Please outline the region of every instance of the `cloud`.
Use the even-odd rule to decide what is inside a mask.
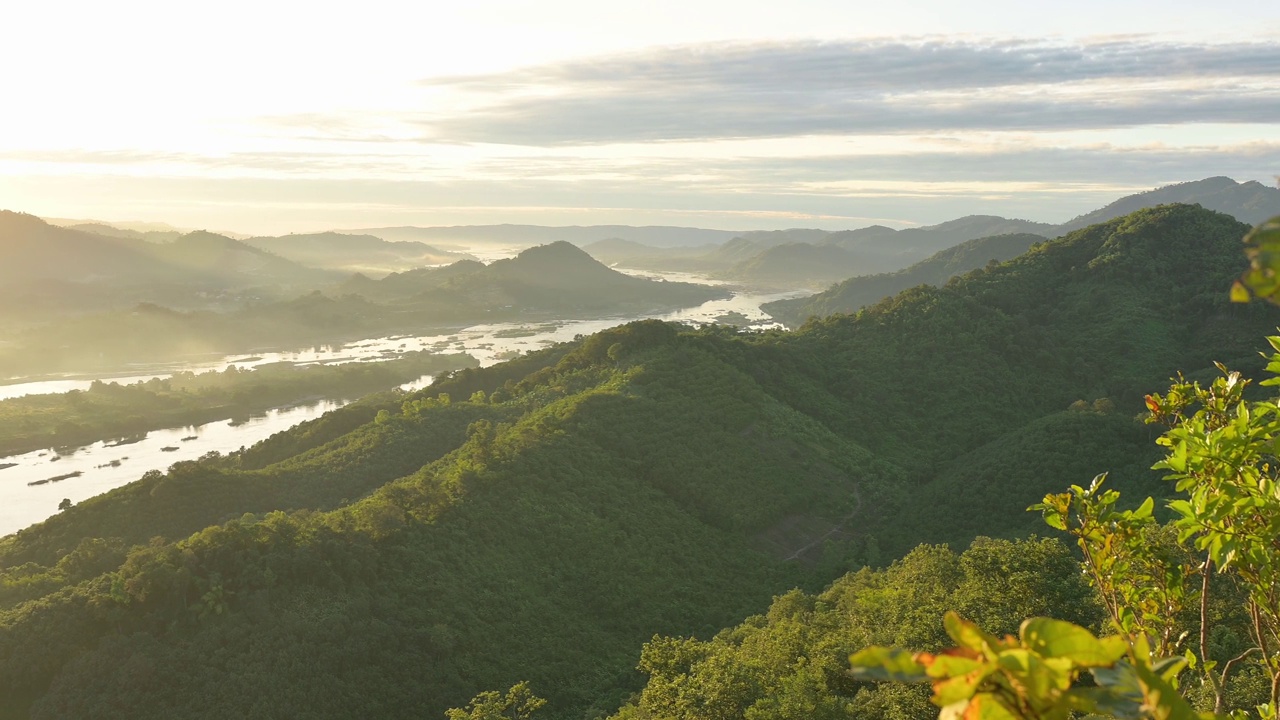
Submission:
[[[423,121],[436,141],[482,142],[545,146],[626,142],[964,130],[1048,130],[1125,127],[1153,124],[1271,122],[1280,115],[1280,43],[1181,44],[1140,39],[1122,39],[1070,45],[1025,41],[970,41],[778,42],[677,47],[521,69],[503,74],[430,79],[422,84],[468,95],[473,103],[471,110]]]

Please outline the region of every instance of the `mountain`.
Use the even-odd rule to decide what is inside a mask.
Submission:
[[[293,234],[275,237],[252,237],[243,241],[248,245],[268,251],[302,264],[324,269],[382,273],[400,271],[422,266],[447,264],[474,258],[464,253],[451,252],[418,242],[389,242],[373,235],[354,235],[329,232],[312,234]]]
[[[897,230],[882,225],[837,232],[803,229],[738,234],[731,242],[741,243],[732,259],[711,250],[697,254],[663,252],[658,248],[600,249],[600,256],[611,264],[650,270],[670,270],[713,274],[724,279],[770,285],[810,286],[848,278],[901,270],[937,252],[971,240],[999,235],[1026,234],[1053,237],[1142,209],[1170,203],[1198,204],[1233,216],[1251,226],[1280,213],[1280,190],[1254,182],[1238,183],[1229,178],[1219,177],[1162,187],[1118,200],[1105,207],[1061,225],[986,215],[967,216],[935,225]],[[812,246],[829,246],[851,251],[844,255],[830,250],[816,250]],[[749,257],[741,253],[745,246],[753,249]]]
[[[825,286],[836,280],[878,265],[875,259],[859,252],[832,245],[816,245],[805,243],[773,246],[736,263],[717,276],[761,286],[773,286],[787,288],[810,286]]]
[[[659,636],[709,638],[795,586],[814,590],[866,563],[886,564],[922,541],[965,547],[975,535],[1022,536],[1041,521],[1022,510],[1044,494],[1108,471],[1125,494],[1168,491],[1152,470],[1151,429],[1133,421],[1145,394],[1165,387],[1175,371],[1203,379],[1218,359],[1253,375],[1263,366],[1257,352],[1280,318],[1275,307],[1230,304],[1226,289],[1244,265],[1239,243],[1248,226],[1200,207],[1161,206],[1077,231],[939,288],[916,287],[862,311],[810,323],[800,332],[742,333],[720,326],[695,331],[655,321],[632,323],[485,369],[458,371],[416,395],[372,397],[231,455],[182,464],[88,501],[0,543],[0,718],[434,717],[481,691],[526,679],[549,701],[548,718],[597,717],[611,713],[645,681],[634,670],[640,644]],[[1020,601],[1036,587],[1035,573],[1007,577],[1000,568],[1034,566],[1069,584],[1070,554],[1037,545],[1006,547],[979,543],[963,557],[923,549],[931,567],[955,576],[935,594],[929,573],[896,574],[847,596],[867,607],[916,608],[915,597],[947,601],[958,587],[971,587],[974,606]],[[499,271],[525,282],[574,259],[567,248],[553,247]],[[966,581],[975,562],[1024,590],[990,593]],[[868,615],[865,626],[891,631],[910,618]]]
[[[372,300],[383,301],[403,299],[422,292],[440,287],[453,278],[478,272],[484,268],[484,264],[474,260],[461,260],[450,265],[439,267],[418,268],[390,274],[378,280],[374,280],[361,273],[357,273],[336,288],[335,294],[342,295],[350,294],[359,295]]]
[[[925,256],[968,240],[1003,234],[1036,234],[1053,237],[1061,234],[1052,224],[993,216],[975,215],[960,218],[935,225],[897,230],[881,226],[831,234],[824,242],[846,248],[877,252],[887,257]]]
[[[413,226],[373,228],[345,231],[376,236],[391,241],[411,241],[432,243],[493,244],[520,247],[566,241],[580,246],[611,238],[623,239],[658,247],[679,247],[721,243],[741,234],[730,231],[664,226],[649,226],[639,227],[615,225],[553,227],[543,226],[502,224],[478,226],[420,227]]]
[[[152,244],[148,249],[149,253],[173,268],[229,286],[261,284],[301,287],[312,287],[330,282],[337,278],[336,274],[304,266],[275,254],[222,235],[203,231],[197,231],[183,235],[170,243]]]
[[[715,251],[719,246],[710,244],[684,247],[662,248],[619,238],[610,238],[582,245],[583,250],[604,264],[628,267],[672,260],[678,264]]]
[[[0,284],[27,284],[44,280],[120,286],[188,284],[220,288],[273,284],[291,285],[329,282],[334,276],[305,267],[228,237],[202,231],[184,234],[169,242],[147,242],[131,231],[104,234],[54,226],[34,216],[0,210]]]
[[[162,260],[150,254],[148,244],[136,239],[107,236],[53,226],[34,216],[10,211],[0,211],[0,284],[23,283],[48,279],[76,282],[138,282],[161,279],[171,270]]]
[[[1043,236],[1027,234],[1010,234],[971,240],[941,251],[905,269],[895,272],[850,277],[825,291],[809,297],[781,300],[766,304],[762,308],[776,319],[792,327],[800,326],[809,316],[823,317],[837,313],[852,313],[915,286],[924,285],[942,285],[955,276],[981,268],[990,262],[1008,260],[1025,252],[1036,243],[1047,241]]]
[[[114,308],[109,304],[77,317],[66,317],[13,332],[0,347],[0,378],[42,373],[103,371],[143,362],[179,361],[199,355],[252,352],[266,348],[288,348],[404,333],[435,334],[477,323],[548,321],[585,318],[594,319],[670,311],[728,297],[728,291],[706,285],[648,280],[611,270],[568,242],[530,248],[516,257],[485,265],[474,260],[392,274],[378,281],[358,273],[322,292],[281,291],[278,283],[305,280],[318,272],[329,285],[330,274],[311,270],[221,236],[192,233],[173,243],[173,272],[209,278],[224,273],[232,277],[270,283],[287,299],[262,298],[249,291],[246,300],[224,309],[180,311],[148,301]],[[33,295],[23,292],[21,303]],[[10,320],[0,311],[0,322]]]
[[[709,274],[719,278],[759,286],[792,288],[822,286],[856,275],[899,270],[939,250],[981,237],[999,234],[1039,232],[1051,233],[1054,225],[990,216],[970,216],[932,226],[900,230],[879,226],[847,231],[798,230],[744,233],[716,247],[705,248],[660,248],[617,239],[590,244],[585,248],[595,256],[611,264],[654,271],[677,271]]]
[[[1249,225],[1257,225],[1272,217],[1280,216],[1280,189],[1266,186],[1256,181],[1239,183],[1230,178],[1218,176],[1196,181],[1163,186],[1150,191],[1124,197],[1100,209],[1078,217],[1058,227],[1059,234],[1122,216],[1143,208],[1172,203],[1198,204],[1205,208],[1228,214]]]
[[[423,268],[389,275],[377,282],[358,274],[339,287],[339,292],[357,294],[375,300],[397,303],[457,321],[487,319],[537,313],[558,313],[575,317],[593,313],[620,313],[641,309],[684,307],[727,296],[727,292],[704,285],[649,280],[632,276],[610,269],[574,245],[563,241],[526,249],[513,258],[501,259],[487,265],[467,259],[441,268]]]
[[[457,312],[480,309],[497,315],[504,314],[510,309],[551,311],[572,316],[595,313],[618,313],[644,309],[685,307],[728,296],[728,292],[705,285],[651,280],[630,276],[608,268],[581,249],[566,241],[526,249],[515,257],[495,261],[486,266],[471,262],[463,272],[451,266],[423,276],[428,281],[435,275],[446,273],[451,275],[446,281],[426,287],[412,299],[419,304],[455,308]]]
[[[185,233],[175,230],[150,230],[146,231],[122,228],[102,223],[80,223],[76,224],[63,226],[70,229],[113,237],[126,238],[156,242],[171,242]]]

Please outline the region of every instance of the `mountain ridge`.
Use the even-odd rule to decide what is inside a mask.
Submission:
[[[1163,485],[1149,468],[1150,437],[1130,419],[1176,370],[1195,378],[1218,359],[1248,372],[1261,366],[1256,352],[1280,315],[1273,307],[1232,305],[1226,289],[1244,265],[1239,240],[1248,227],[1225,215],[1187,206],[1163,206],[1085,228],[939,288],[915,287],[861,312],[813,322],[796,332],[743,333],[716,327],[694,331],[655,321],[633,323],[489,368],[459,371],[412,396],[376,397],[234,455],[179,466],[85,503],[0,543],[0,689],[13,698],[0,717],[75,717],[107,706],[137,719],[293,713],[322,718],[395,717],[459,706],[476,692],[529,678],[555,718],[604,716],[637,688],[636,648],[655,634],[709,637],[795,585],[816,589],[860,564],[896,558],[924,539],[959,544],[976,534],[1024,533],[1026,517],[981,512],[991,497],[1023,508],[1048,491],[1111,469],[1116,487],[1146,493]],[[979,493],[959,463],[1002,469]],[[1042,464],[1026,464],[1049,448],[1061,451]]]

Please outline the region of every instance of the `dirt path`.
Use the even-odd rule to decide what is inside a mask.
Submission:
[[[837,533],[843,531],[847,525],[861,510],[862,503],[859,491],[855,488],[853,492],[853,497],[855,501],[854,508],[825,533],[813,541],[797,550],[791,555],[784,559],[784,562],[800,560],[803,554],[816,547]]]

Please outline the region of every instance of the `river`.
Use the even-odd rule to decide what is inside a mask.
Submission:
[[[62,498],[76,503],[135,480],[148,470],[163,470],[175,462],[195,459],[211,451],[225,453],[245,447],[345,404],[343,400],[327,400],[310,404],[272,410],[238,424],[223,420],[199,426],[152,431],[139,441],[124,445],[100,443],[60,453],[48,450],[0,458],[0,535],[8,534],[54,515]],[[330,363],[374,361],[410,351],[467,352],[486,367],[517,355],[639,319],[654,318],[691,323],[710,323],[731,312],[746,316],[748,327],[763,328],[778,326],[759,306],[774,300],[805,295],[806,291],[778,292],[745,292],[737,292],[730,298],[672,312],[586,320],[478,325],[441,335],[384,337],[300,350],[207,358],[187,364],[138,368],[113,376],[58,378],[0,386],[0,399],[88,388],[94,380],[127,384],[183,372],[221,371],[233,365],[244,369],[271,362]],[[708,284],[718,284],[701,276],[678,273],[648,274],[637,275]],[[430,376],[401,387],[411,391],[431,384]]]

